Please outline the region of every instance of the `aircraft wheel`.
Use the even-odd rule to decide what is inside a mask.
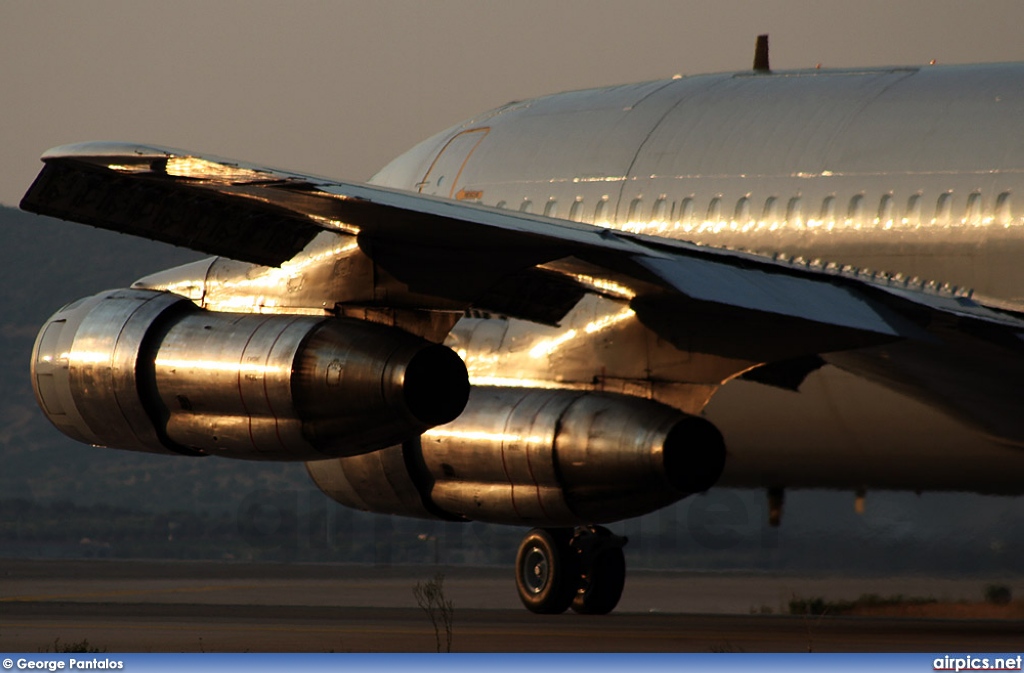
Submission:
[[[570,607],[579,614],[594,615],[602,615],[610,613],[617,605],[621,597],[626,577],[626,566],[623,548],[626,539],[614,535],[602,527],[595,527],[594,533],[581,540],[580,548],[582,575],[580,586]]]
[[[570,606],[576,594],[579,581],[579,575],[576,552],[569,547],[571,531],[562,529],[533,529],[525,536],[518,550],[516,561],[516,585],[520,599],[528,610],[540,614],[560,614]]]

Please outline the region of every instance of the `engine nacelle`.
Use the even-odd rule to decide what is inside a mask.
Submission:
[[[364,455],[306,463],[312,478],[323,491],[343,505],[367,511],[420,517],[530,525],[564,526],[615,521],[651,512],[714,485],[724,468],[725,448],[721,433],[707,421],[653,401],[621,395],[560,390],[473,387],[465,412],[452,423],[429,430],[418,439]]]
[[[394,328],[356,320],[305,316],[220,313],[199,309],[191,301],[170,293],[131,289],[109,291],[69,304],[49,319],[36,340],[32,360],[32,381],[41,408],[58,429],[78,441],[117,448],[164,453],[211,454],[247,459],[304,460],[360,454],[398,443],[457,417],[465,405],[469,389],[466,367],[454,352]]]

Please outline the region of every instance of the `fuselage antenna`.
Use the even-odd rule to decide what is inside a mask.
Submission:
[[[753,67],[753,71],[761,73],[770,73],[768,34],[762,34],[757,37]]]

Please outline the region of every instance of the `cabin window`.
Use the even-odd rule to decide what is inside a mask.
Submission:
[[[596,225],[608,225],[608,219],[606,214],[606,210],[608,201],[608,196],[603,196],[597,203],[595,207],[594,218],[593,223]]]
[[[721,212],[721,197],[715,197],[710,202],[707,210],[706,217],[707,222],[717,223],[722,221]]]
[[[827,224],[834,225],[836,220],[836,196],[828,196],[823,200],[821,210],[819,216],[820,221]]]
[[[921,194],[913,194],[908,199],[907,208],[905,216],[903,220],[904,223],[914,226],[920,225],[921,219]]]
[[[576,197],[576,198],[570,208],[569,215],[569,220],[576,222],[581,222],[583,216],[582,197]]]
[[[520,204],[519,211],[525,213],[532,213],[533,205],[531,199],[524,199],[522,203]]]
[[[983,215],[982,212],[982,195],[978,192],[973,192],[968,196],[965,215],[964,223],[976,226],[981,224]]]
[[[1009,192],[1002,192],[997,198],[995,209],[995,217],[998,224],[1005,226],[1009,226],[1012,222],[1011,195]]]
[[[891,228],[894,224],[894,213],[895,209],[893,196],[890,194],[886,194],[881,197],[878,210],[878,224],[887,229]]]
[[[734,221],[742,225],[747,225],[752,221],[751,214],[750,200],[748,196],[745,196],[739,199],[734,210]]]
[[[626,223],[638,223],[642,217],[642,197],[637,197],[631,201]]]
[[[767,198],[762,213],[762,221],[770,224],[778,222],[778,199],[773,196]]]
[[[667,205],[666,195],[661,195],[655,202],[652,209],[651,220],[653,222],[663,223],[666,219],[666,215],[665,213]]]
[[[939,196],[936,206],[934,223],[939,224],[946,225],[950,224],[953,202],[953,196],[951,192],[945,192]]]
[[[681,225],[686,226],[692,224],[694,206],[692,197],[685,197],[680,203],[678,220]]]
[[[864,216],[864,194],[857,194],[851,198],[848,206],[847,215],[847,221],[856,225],[858,225],[862,223]]]
[[[505,200],[501,200],[495,205],[495,207],[500,209],[504,209],[507,207],[507,203]]]
[[[549,199],[545,205],[543,212],[544,216],[553,218],[557,217],[557,200],[553,199]]]
[[[802,204],[802,199],[799,197],[794,197],[789,200],[787,206],[786,219],[787,223],[800,225],[803,223]]]

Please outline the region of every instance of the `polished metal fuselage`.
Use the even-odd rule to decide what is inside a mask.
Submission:
[[[805,259],[811,266],[846,266],[919,284],[928,281],[966,287],[992,305],[1021,310],[1024,304],[1024,64],[980,66],[708,75],[562,94],[506,105],[439,133],[393,161],[371,180],[376,184],[649,235]],[[999,400],[1012,409],[1022,394],[1015,361],[1001,369],[978,367],[974,379],[958,379],[938,403],[900,390],[911,374],[881,367],[887,352],[866,352],[872,377],[852,376],[831,365],[809,375],[800,395],[734,379],[756,364],[677,350],[639,323],[628,306],[633,288],[575,267],[554,268],[595,289],[556,327],[491,316],[464,318],[452,331],[448,341],[466,361],[473,384],[611,391],[661,400],[693,414],[704,410],[724,433],[730,456],[723,484],[971,490],[1016,493],[1024,489],[1024,453],[1017,447],[1024,428],[1014,417],[993,425],[971,415],[981,399]],[[368,297],[352,290],[367,279],[352,239],[324,232],[300,256],[276,269],[216,259],[142,280],[142,286],[175,290],[215,310],[316,313]]]
[[[969,67],[710,75],[557,95],[509,105],[441,133],[385,167],[372,181],[382,184],[596,224],[639,233],[772,253],[785,253],[969,287],[986,296],[1013,303],[1024,302],[1024,265],[1020,264],[1024,235],[1024,133],[1024,67],[1013,64]],[[474,144],[451,142],[464,134],[478,139]]]

